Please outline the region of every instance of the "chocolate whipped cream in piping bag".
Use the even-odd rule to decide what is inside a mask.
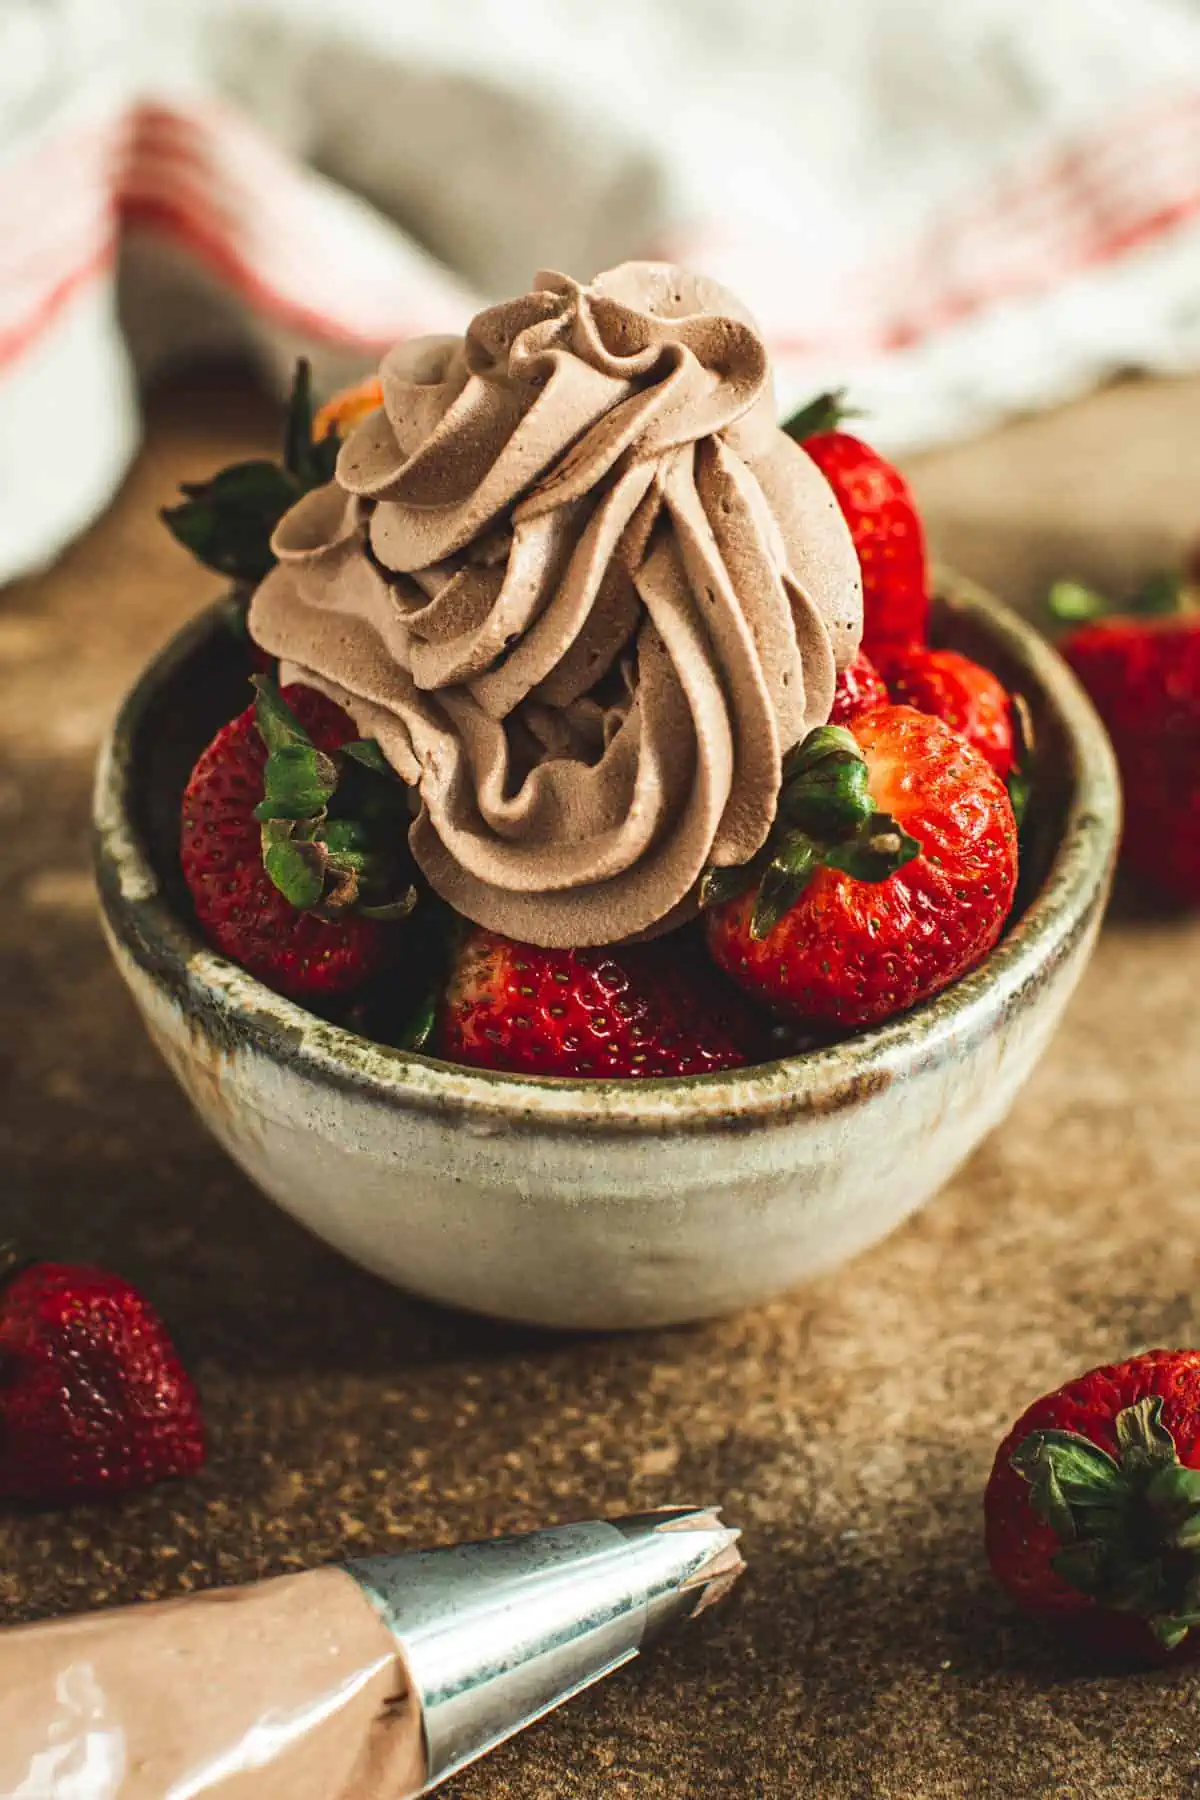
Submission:
[[[362,1560],[247,1586],[0,1631],[0,1800],[414,1800],[554,1707],[634,1658],[664,1626],[694,1616],[725,1593],[742,1571],[736,1532],[713,1511],[678,1508],[614,1521],[593,1520],[479,1544]]]
[[[281,522],[273,545],[279,561],[252,599],[250,632],[292,678],[318,686],[344,706],[414,792],[413,854],[433,889],[470,920],[548,948],[605,944],[666,929],[690,914],[704,868],[745,863],[762,845],[774,816],[784,753],[829,715],[836,673],[854,657],[862,627],[858,558],[832,493],[810,458],[779,429],[764,345],[749,316],[724,288],[666,264],[628,263],[585,285],[542,272],[528,294],[479,313],[464,336],[403,343],[382,362],[383,403],[342,446],[333,483],[305,497]]]
[[[343,1800],[396,1800],[421,1791],[425,1774],[419,1709],[389,1630],[344,1571],[331,1568],[241,1587],[0,1633],[0,1794],[7,1800]]]

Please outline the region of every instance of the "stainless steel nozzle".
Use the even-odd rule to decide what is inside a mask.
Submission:
[[[740,1533],[722,1524],[716,1510],[679,1508],[610,1521],[589,1521],[515,1537],[408,1555],[359,1560],[346,1564],[391,1627],[422,1699],[428,1763],[428,1792],[466,1764],[637,1655],[645,1643],[673,1621],[693,1616],[730,1588],[744,1566],[736,1545]]]

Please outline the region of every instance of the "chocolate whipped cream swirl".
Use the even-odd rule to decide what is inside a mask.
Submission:
[[[283,519],[273,543],[279,562],[254,595],[250,628],[260,646],[341,702],[417,795],[411,849],[433,889],[467,918],[516,938],[552,947],[605,944],[664,928],[689,912],[704,867],[744,863],[761,845],[773,820],[784,752],[829,714],[836,672],[853,658],[862,628],[858,561],[831,491],[811,460],[778,429],[764,346],[752,322],[725,289],[664,264],[627,264],[584,286],[554,273],[538,274],[532,292],[479,313],[463,338],[424,339],[395,348],[381,365],[383,405],[342,446],[334,483],[306,497]]]

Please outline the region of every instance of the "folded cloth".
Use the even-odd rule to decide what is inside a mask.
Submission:
[[[773,355],[784,410],[825,386],[847,384],[879,444],[900,452],[975,430],[1011,411],[1049,405],[1122,368],[1176,370],[1200,364],[1200,0],[790,0],[457,0],[439,7],[397,7],[392,0],[171,0],[0,0],[0,580],[48,559],[103,506],[137,441],[136,374],[198,350],[242,348],[281,384],[298,352],[310,355],[321,387],[361,374],[398,337],[460,328],[480,303],[524,288],[539,266],[585,276],[631,255],[698,266],[738,292],[756,312]]]

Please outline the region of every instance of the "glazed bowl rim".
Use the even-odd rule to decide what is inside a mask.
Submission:
[[[249,1047],[321,1085],[350,1090],[396,1110],[440,1113],[502,1129],[505,1122],[537,1122],[552,1130],[683,1132],[774,1124],[849,1108],[898,1077],[967,1053],[1017,1009],[1032,1004],[1052,968],[1068,957],[1106,899],[1120,826],[1120,790],[1108,736],[1073,673],[1034,628],[1000,600],[955,573],[942,570],[935,583],[942,612],[968,618],[1014,663],[1059,721],[1072,763],[1065,824],[1046,875],[1015,924],[981,965],[925,1004],[837,1044],[733,1071],[691,1077],[579,1081],[474,1070],[379,1044],[316,1017],[209,948],[164,892],[130,808],[138,726],[148,706],[228,614],[219,600],[192,617],[150,658],[126,696],[99,755],[93,805],[95,866],[107,931],[160,989],[174,993],[190,1023],[223,1052]]]

